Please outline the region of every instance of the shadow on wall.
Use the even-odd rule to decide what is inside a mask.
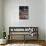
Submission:
[[[3,38],[3,34],[1,30],[0,31],[0,39]]]

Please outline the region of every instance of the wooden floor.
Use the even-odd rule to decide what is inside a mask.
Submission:
[[[43,40],[8,40],[7,44],[3,45],[0,45],[0,46],[4,46],[8,44],[24,44],[22,43],[27,44],[38,44],[44,46],[46,46],[46,42]]]
[[[7,43],[19,43],[30,44],[39,44],[43,46],[46,46],[46,42],[43,40],[11,40]]]

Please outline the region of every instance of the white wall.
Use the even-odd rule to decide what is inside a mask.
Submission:
[[[29,26],[33,27],[34,26],[39,27],[39,38],[41,39],[45,39],[45,21],[44,17],[45,19],[44,12],[44,1],[42,0],[4,0],[4,20],[5,32],[6,30],[8,36],[9,32],[9,27],[11,26],[15,27],[14,26],[16,27],[17,26],[21,27],[19,26]],[[29,19],[27,20],[19,20],[19,6],[29,6]]]
[[[46,0],[45,1],[45,41],[46,39]]]

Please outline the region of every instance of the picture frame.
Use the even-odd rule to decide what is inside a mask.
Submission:
[[[28,6],[19,6],[19,19],[28,19],[29,18],[28,11],[29,10]]]

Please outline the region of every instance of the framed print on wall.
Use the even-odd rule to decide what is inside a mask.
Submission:
[[[28,13],[28,9],[29,11],[28,6],[19,6],[19,19],[28,19],[29,18]]]

